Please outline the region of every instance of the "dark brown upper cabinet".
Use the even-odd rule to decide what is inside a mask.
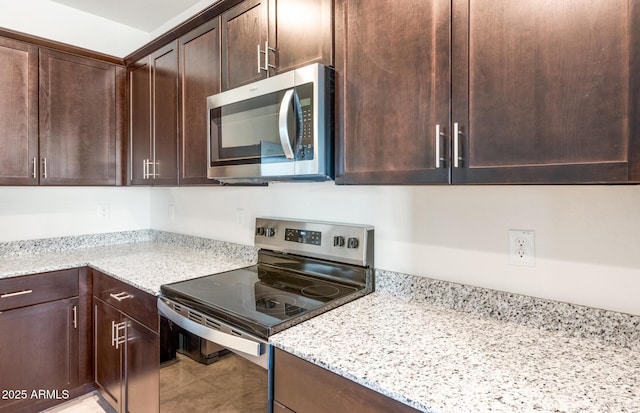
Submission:
[[[450,73],[450,0],[437,0],[430,2],[419,0],[387,0],[376,2],[375,6],[363,1],[336,0],[336,182],[342,184],[395,184],[446,183],[449,179],[446,136],[449,131]]]
[[[38,185],[38,179],[38,47],[26,43],[10,39],[0,38],[0,88],[2,95],[0,102],[0,184],[19,185]]]
[[[458,166],[452,169],[454,183],[593,183],[640,181],[640,131],[638,127],[640,83],[640,33],[637,29],[640,19],[640,2],[633,0],[596,0],[585,2],[562,0],[540,3],[517,3],[507,0],[453,0],[453,78],[452,122],[458,126],[458,135],[452,138],[458,143]]]
[[[439,182],[466,183],[583,183],[636,182],[640,180],[640,36],[634,28],[640,24],[640,1],[600,0],[577,3],[565,0],[525,6],[505,0],[454,0],[385,2],[369,8],[362,2],[336,0],[337,135],[337,182],[345,184],[406,184]]]
[[[180,69],[180,168],[179,181],[180,185],[203,184],[217,183],[217,181],[207,179],[207,125],[206,98],[211,95],[220,92],[220,42],[219,19],[215,18],[190,32],[179,39]]]
[[[221,15],[221,28],[222,90],[227,90],[291,69],[316,62],[331,66],[333,62],[333,49],[332,0],[245,0]]]
[[[129,152],[130,150],[129,184],[158,185],[177,185],[178,180],[178,44],[175,40],[133,65],[130,69],[129,79],[130,85],[130,105],[131,111]]]
[[[120,176],[118,170],[122,133],[125,75],[124,69],[108,63],[41,48],[39,67],[39,129],[40,157],[39,166],[40,184],[49,185],[116,185]]]

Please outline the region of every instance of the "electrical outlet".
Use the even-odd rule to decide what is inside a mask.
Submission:
[[[110,212],[110,210],[109,205],[98,205],[97,211],[98,219],[102,221],[106,221],[109,220]]]
[[[528,230],[509,230],[509,265],[528,266],[535,267],[535,254],[534,231]]]
[[[172,222],[175,221],[175,209],[176,211],[175,205],[169,205],[168,208],[168,220]]]

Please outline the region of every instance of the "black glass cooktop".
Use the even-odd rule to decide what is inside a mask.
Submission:
[[[286,321],[319,308],[327,303],[358,291],[363,287],[343,284],[291,272],[268,265],[259,264],[254,266],[161,286],[162,295],[189,307],[237,326],[262,337],[267,337],[273,332],[273,327]]]

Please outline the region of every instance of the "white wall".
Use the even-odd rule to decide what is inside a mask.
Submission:
[[[342,187],[331,183],[313,184],[294,183],[255,188],[154,188],[151,192],[151,228],[191,234],[246,244],[253,243],[253,221],[256,215],[373,224],[376,232],[376,267],[385,269],[630,313],[640,314],[640,188],[633,186],[496,186]],[[529,229],[535,231],[536,267],[508,266],[507,246],[509,229]]]
[[[0,26],[9,29],[97,51],[118,57],[124,57],[145,44],[151,40],[149,33],[109,20],[48,0],[1,0],[0,5]]]
[[[0,242],[120,231],[146,229],[150,227],[149,213],[150,207],[150,188],[61,187],[0,187]],[[99,217],[99,206],[108,206],[108,217]]]

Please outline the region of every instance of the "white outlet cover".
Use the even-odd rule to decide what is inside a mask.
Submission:
[[[535,242],[534,231],[530,230],[509,230],[509,246],[508,250],[509,254],[509,265],[526,266],[532,267],[535,266]]]

